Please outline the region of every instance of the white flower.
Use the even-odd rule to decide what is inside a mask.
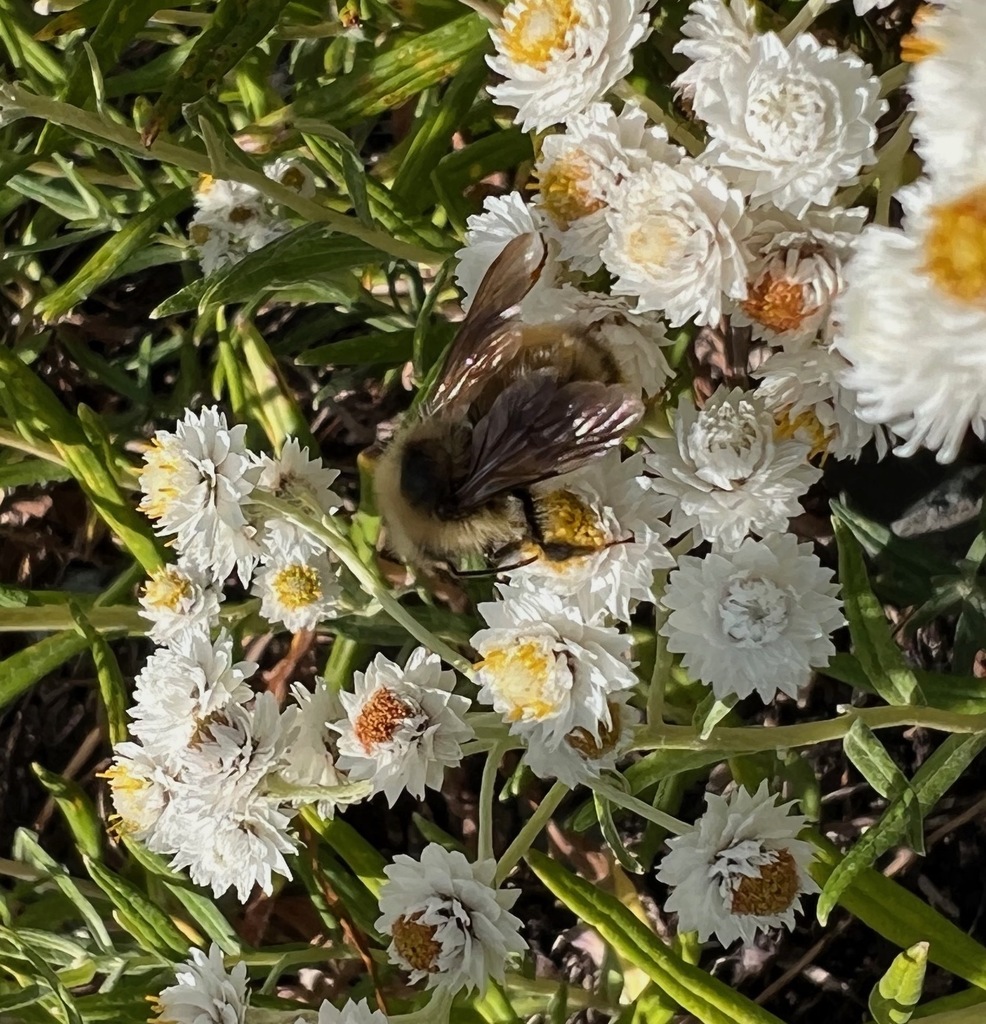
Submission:
[[[342,594],[342,589],[326,556],[288,523],[278,521],[268,527],[265,539],[265,552],[261,567],[256,576],[252,592],[262,599],[260,615],[272,624],[280,622],[291,631],[314,630],[320,621],[332,615],[337,608]]]
[[[112,766],[100,775],[109,781],[115,813],[110,819],[111,827],[116,834],[129,836],[143,843],[153,852],[171,852],[176,833],[175,818],[178,784],[175,776],[141,746],[131,742],[123,742],[115,745]]]
[[[342,505],[342,499],[331,487],[339,475],[337,470],[325,468],[321,459],[310,457],[308,447],[302,448],[297,438],[290,437],[285,440],[277,459],[262,453],[260,460],[262,470],[256,490],[269,493],[274,497],[291,503],[310,515],[316,514],[330,515]],[[299,540],[304,539],[317,550],[324,550],[324,543],[297,524],[269,514],[265,521],[268,532],[275,527],[282,535],[282,542],[287,542],[290,533]]]
[[[178,869],[187,867],[194,883],[211,888],[217,898],[233,886],[241,903],[245,903],[256,884],[268,895],[272,892],[272,873],[293,877],[283,855],[295,853],[298,843],[288,830],[293,811],[276,782],[290,766],[297,732],[297,707],[280,712],[272,692],[260,693],[251,709],[233,704],[206,726],[186,754],[182,772],[186,790],[184,811],[187,829],[170,864]]]
[[[625,691],[609,696],[605,717],[600,720],[594,730],[578,727],[565,736],[565,742],[552,746],[535,741],[530,743],[525,754],[525,763],[539,778],[555,778],[572,788],[582,784],[590,784],[606,770],[613,770],[631,743],[642,717],[640,712],[629,703],[629,693]]]
[[[592,274],[601,267],[600,251],[609,233],[605,211],[617,181],[655,161],[674,165],[685,152],[669,143],[666,130],[661,126],[647,126],[647,116],[639,107],[628,103],[618,116],[607,103],[594,103],[587,110],[568,118],[565,133],[546,136],[534,171],[539,180],[539,193],[534,203],[546,213],[545,235],[558,243],[560,259],[568,261],[573,269]]]
[[[260,552],[255,533],[243,509],[260,477],[261,468],[244,445],[245,425],[228,428],[225,417],[215,408],[203,408],[199,416],[187,409],[184,420],[177,423],[175,432],[157,431],[144,457],[145,465],[140,475],[140,485],[145,496],[139,508],[157,522],[156,533],[175,537],[173,544],[188,564],[222,582],[235,567],[242,583],[247,584]]]
[[[245,963],[238,961],[227,974],[221,949],[213,942],[207,956],[202,950],[195,948],[190,949],[190,959],[176,967],[177,984],[164,989],[157,998],[157,1013],[156,1024],[244,1024],[250,995],[247,985],[247,969]]]
[[[303,197],[310,199],[315,196],[316,189],[314,176],[309,168],[299,160],[283,157],[278,158],[264,165],[264,173],[268,177]]]
[[[142,610],[139,614],[152,623],[146,634],[154,643],[160,645],[167,644],[179,634],[190,628],[208,632],[219,624],[221,592],[200,570],[180,562],[176,565],[166,565],[154,572],[145,584],[139,599]]]
[[[662,602],[672,612],[660,630],[668,639],[668,650],[683,654],[682,663],[691,677],[711,686],[716,698],[745,697],[755,692],[767,703],[779,691],[793,697],[809,682],[813,669],[824,667],[836,651],[829,635],[845,623],[832,570],[822,567],[808,544],[799,544],[791,534],[773,534],[761,541],[748,538],[729,555],[713,551],[702,558],[681,556],[677,570],[671,573]]]
[[[980,42],[986,30],[986,6],[979,0],[950,0],[944,5],[925,4],[914,17],[914,32],[902,41],[902,54],[913,63],[908,90],[913,99],[914,120],[912,126],[918,151],[940,195],[959,193],[982,183],[982,169],[986,161],[986,105],[981,102],[980,89],[969,89],[969,83],[981,83],[986,77],[986,55]]]
[[[511,0],[503,11],[501,26],[490,31],[497,54],[487,58],[489,66],[506,80],[488,89],[497,103],[517,108],[516,120],[524,131],[539,131],[585,109],[629,73],[632,63],[631,50],[648,35],[648,0],[609,0],[605,4],[594,0]]]
[[[986,182],[955,198],[940,200],[926,179],[898,193],[905,212],[904,231],[870,225],[861,237],[847,272],[848,286],[836,302],[834,346],[852,364],[841,381],[857,393],[860,417],[868,422],[884,424],[906,441],[896,450],[909,456],[922,446],[938,452],[939,462],[953,461],[969,428],[986,438],[986,200]]]
[[[521,736],[528,746],[547,757],[573,742],[592,743],[602,748],[614,728],[610,707],[613,695],[631,689],[637,681],[629,659],[633,639],[613,628],[587,620],[581,607],[554,594],[498,585],[500,600],[479,605],[478,610],[490,627],[477,632],[470,641],[482,658],[477,667],[476,682],[480,686],[479,701],[492,706],[510,726],[510,734]],[[542,769],[545,763],[542,757],[537,761]]]
[[[506,891],[492,888],[496,865],[492,859],[470,864],[462,854],[431,843],[424,849],[419,862],[406,855],[399,855],[384,869],[388,879],[379,895],[381,915],[374,928],[391,936],[390,960],[410,973],[411,983],[427,978],[427,987],[455,992],[462,988],[485,990],[489,978],[503,981],[507,956],[527,950],[519,935],[520,921],[508,911],[519,895],[519,890]]]
[[[673,373],[660,347],[673,344],[674,339],[669,338],[664,323],[655,312],[639,313],[632,311],[630,300],[624,296],[612,296],[598,292],[586,292],[566,282],[557,287],[543,290],[537,309],[538,323],[551,323],[568,327],[600,345],[616,360],[621,380],[627,386],[640,389],[646,395],[655,396],[661,392]]]
[[[751,255],[747,296],[728,310],[734,326],[751,326],[753,337],[790,350],[810,344],[828,320],[833,300],[844,285],[844,266],[852,254],[854,242],[862,230],[868,215],[864,207],[850,209],[808,210],[800,219],[772,208],[764,208],[752,216],[753,228],[746,244]]]
[[[338,771],[332,749],[329,719],[338,713],[338,701],[335,694],[317,677],[314,691],[308,691],[298,683],[292,683],[291,691],[300,711],[297,722],[297,733],[289,764],[282,772],[282,779],[304,791],[315,787],[339,791],[331,795],[321,795],[315,802],[317,813],[324,819],[332,819],[338,805],[354,802],[345,797],[345,777]],[[293,807],[312,802],[310,798],[291,799]]]
[[[388,1024],[388,1018],[380,1010],[371,1010],[369,1006],[365,1001],[357,1002],[351,1001],[345,1004],[340,1010],[325,999],[319,1007],[317,1024]],[[307,1024],[304,1018],[299,1017],[294,1024]]]
[[[649,468],[657,474],[651,485],[659,492],[677,499],[672,506],[671,529],[676,533],[698,526],[703,539],[720,542],[727,549],[736,549],[748,533],[764,534],[786,529],[788,519],[802,511],[798,500],[822,474],[807,461],[809,446],[793,439],[779,437],[772,414],[755,393],[719,388],[700,413],[686,397],[679,402],[673,439],[647,439],[653,453],[644,456]]]
[[[543,544],[531,542],[506,560],[523,563],[509,573],[509,583],[526,591],[548,591],[561,596],[582,595],[579,602],[591,612],[599,610],[628,623],[632,608],[640,601],[650,601],[654,572],[675,563],[663,543],[667,532],[659,518],[667,511],[667,503],[654,493],[644,475],[643,458],[638,455],[622,461],[619,452],[612,452],[573,472],[532,488],[536,516]]]
[[[885,8],[895,1],[893,0],[853,0],[855,13],[860,16],[862,16],[875,9]]]
[[[729,186],[717,172],[686,158],[672,166],[658,161],[628,177],[616,186],[606,214],[611,233],[601,253],[606,268],[617,278],[611,293],[638,297],[635,311],[663,310],[672,326],[679,326],[694,316],[698,324],[716,324],[721,314],[723,296],[740,299],[746,296],[747,259],[740,243],[750,227],[740,192]]]
[[[537,208],[526,204],[518,191],[499,197],[488,197],[484,202],[483,213],[468,217],[464,246],[455,253],[458,263],[456,271],[456,283],[465,294],[462,304],[464,310],[468,310],[477,291],[491,265],[510,241],[519,236],[543,229],[545,215]],[[522,319],[529,322],[538,322],[536,312],[542,293],[552,287],[561,270],[549,249],[547,260],[538,280],[520,305]]]
[[[677,78],[674,84],[690,100],[698,88],[704,88],[706,78],[716,78],[720,66],[725,60],[735,55],[745,58],[749,53],[751,43],[756,34],[754,3],[743,0],[693,0],[682,25],[682,40],[675,45],[673,52],[682,54],[694,63]]]
[[[420,800],[427,788],[440,789],[446,767],[457,765],[462,759],[462,745],[473,737],[473,729],[462,720],[471,703],[467,697],[454,695],[455,674],[441,669],[440,659],[418,647],[402,668],[379,653],[365,673],[354,673],[354,693],[339,693],[346,717],[330,726],[338,732],[338,765],[351,779],[372,779],[375,792],[383,792],[392,807],[404,789]]]
[[[801,911],[801,896],[820,891],[807,872],[813,856],[810,843],[795,838],[805,824],[805,817],[788,813],[794,802],[776,805],[776,796],[770,794],[764,781],[755,795],[738,788],[728,798],[707,794],[707,809],[691,831],[667,841],[671,851],[663,857],[657,878],[674,889],[664,905],[666,911],[677,912],[679,932],[696,930],[702,943],[714,933],[724,947],[739,939],[750,944],[758,931],[781,926],[793,928],[796,913]]]
[[[228,706],[248,700],[254,695],[246,681],[257,669],[257,664],[247,661],[234,663],[231,637],[223,630],[212,644],[207,634],[197,630],[187,630],[174,638],[170,647],[157,649],[148,659],[135,681],[134,704],[128,712],[134,720],[132,731],[152,754],[166,765],[179,763],[182,751],[205,724],[216,714]]]
[[[888,106],[879,96],[880,82],[859,58],[819,44],[811,34],[800,34],[786,47],[775,33],[768,33],[752,39],[748,58],[738,53],[726,56],[716,77],[706,76],[692,99],[696,115],[707,122],[710,140],[701,160],[722,173],[758,206],[768,202],[799,215],[812,203],[829,204],[838,187],[857,181],[860,168],[875,161],[876,122]]]
[[[856,394],[841,385],[841,377],[850,366],[838,352],[816,345],[802,351],[774,353],[752,374],[762,381],[756,392],[773,414],[779,430],[810,446],[813,454],[825,453],[838,460],[849,459],[858,460],[865,446],[872,440],[875,444],[877,457],[882,459],[888,451],[887,433],[883,427],[865,422],[859,417]]]

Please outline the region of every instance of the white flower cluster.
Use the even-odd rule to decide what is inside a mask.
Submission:
[[[290,225],[281,215],[277,207],[254,187],[241,183],[205,175],[199,182],[195,195],[196,212],[189,225],[189,237],[196,248],[203,272],[207,275],[237,262],[249,253],[260,249],[289,230]],[[311,198],[315,193],[315,180],[310,170],[302,162],[280,158],[264,166],[266,176],[304,197]]]
[[[986,106],[983,87],[986,59],[978,40],[986,29],[986,7],[975,0],[951,0],[945,5],[923,5],[904,47],[904,55],[915,62],[908,88],[913,100],[913,131],[925,175],[896,195],[905,214],[901,229],[871,224],[858,241],[847,287],[837,302],[834,345],[849,364],[842,372],[842,382],[856,392],[862,419],[885,425],[904,442],[896,450],[907,456],[923,446],[935,451],[940,462],[953,461],[969,429],[986,439],[986,164]]]

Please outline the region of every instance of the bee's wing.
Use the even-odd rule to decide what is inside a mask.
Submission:
[[[619,444],[626,432],[643,414],[643,404],[618,385],[579,381],[561,384],[551,371],[541,371],[524,377],[507,387],[496,399],[489,412],[474,427],[469,475],[456,488],[457,502],[465,509],[476,507],[494,496],[574,470]]]
[[[471,307],[446,355],[444,365],[425,406],[425,414],[433,414],[452,404],[468,405],[477,388],[483,384],[517,353],[522,339],[520,327],[509,319],[511,312],[529,292],[539,278],[548,251],[540,234],[531,232],[511,240],[488,269],[473,300]]]

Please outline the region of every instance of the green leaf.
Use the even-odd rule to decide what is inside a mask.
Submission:
[[[428,33],[398,44],[389,50],[357,64],[350,73],[341,76],[329,85],[307,91],[294,102],[293,111],[298,117],[325,118],[338,127],[346,127],[363,118],[370,118],[400,105],[427,88],[455,74],[473,49],[485,44],[488,34],[488,23],[477,15],[470,13]],[[286,111],[282,116],[291,117]]]
[[[21,486],[52,483],[71,479],[72,475],[67,467],[43,459],[26,458],[0,466],[0,488],[9,489]]]
[[[686,962],[668,947],[620,901],[570,872],[543,854],[530,850],[525,857],[537,876],[558,899],[583,922],[593,928],[625,959],[641,969],[668,998],[704,1024],[781,1024],[779,1019],[701,969]]]
[[[929,943],[928,960],[981,989],[986,989],[986,949],[918,897],[878,871],[868,868],[857,874],[839,896],[839,904],[878,934],[904,950],[924,940]],[[815,848],[816,856],[810,867],[811,874],[819,884],[825,884],[844,859],[834,844],[818,835],[806,832],[801,837],[808,839]]]
[[[28,440],[42,441],[53,445],[97,512],[149,574],[163,564],[161,550],[147,519],[139,514],[118,486],[110,468],[89,442],[79,424],[32,371],[10,350],[0,346],[0,401],[6,408],[18,432]]]
[[[374,848],[351,826],[337,817],[329,821],[322,820],[312,807],[305,807],[301,813],[303,818],[344,862],[373,894],[377,895],[385,880],[384,869],[387,863],[386,859]]]
[[[941,797],[986,745],[986,734],[950,735],[931,755],[912,778],[910,787],[890,804],[878,823],[870,828],[858,841],[846,857],[832,871],[819,898],[817,914],[820,923],[825,924],[831,911],[855,876],[872,865],[878,857],[900,841],[906,835],[913,812],[912,801],[916,797],[919,813],[922,818],[930,812]]]
[[[63,816],[81,853],[94,859],[102,859],[102,847],[103,829],[98,816],[89,798],[77,783],[33,763],[31,767],[34,774],[45,788],[50,793]]]
[[[467,59],[433,110],[417,126],[407,151],[400,163],[392,185],[392,192],[397,201],[410,213],[420,213],[435,203],[437,197],[431,177],[440,160],[450,151],[453,134],[464,120],[489,74],[485,59],[486,46]]]
[[[929,947],[927,941],[916,944],[897,956],[889,968],[871,992],[868,1004],[876,1024],[908,1024],[922,994]]]
[[[188,207],[191,201],[191,189],[177,189],[158,200],[130,219],[122,229],[114,234],[68,281],[56,288],[38,303],[37,308],[44,322],[50,322],[59,318],[116,275],[121,266],[134,254],[143,247],[162,224],[172,219]]]
[[[310,224],[291,231],[236,263],[210,276],[199,303],[201,310],[209,306],[256,299],[272,291],[323,275],[337,274],[381,262],[381,253],[367,243],[340,235],[324,225]]]
[[[70,658],[86,650],[88,643],[74,628],[45,638],[0,661],[0,710],[37,682],[62,665]]]
[[[151,146],[161,131],[170,126],[182,105],[215,91],[225,75],[265,38],[276,25],[289,0],[219,0],[206,27],[198,37],[177,72],[168,82],[153,109],[141,136],[145,146]]]
[[[881,605],[871,589],[859,543],[838,517],[833,517],[833,523],[839,551],[839,575],[845,608],[856,656],[879,695],[891,705],[925,704],[925,699],[913,670],[907,665],[900,650],[894,641]]]
[[[708,739],[717,725],[721,723],[729,714],[738,702],[738,698],[734,695],[730,695],[724,700],[717,699],[711,691],[700,703],[693,714],[692,723],[695,728],[699,729],[699,738],[704,741]]]
[[[610,802],[598,794],[593,793],[593,802],[603,837],[620,864],[627,871],[634,874],[644,874],[646,867],[625,845],[614,820]]]
[[[106,894],[117,910],[120,922],[148,952],[155,952],[172,959],[175,953],[183,957],[188,955],[189,942],[161,909],[132,883],[113,872],[97,861],[84,856],[84,862],[91,877]]]
[[[107,721],[109,742],[113,746],[126,740],[128,735],[127,709],[130,703],[125,682],[117,661],[107,641],[92,625],[81,609],[73,603],[70,607],[78,628],[89,644],[96,669],[100,694]],[[86,850],[91,857],[97,855]]]

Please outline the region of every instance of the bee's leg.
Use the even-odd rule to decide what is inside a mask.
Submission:
[[[537,512],[535,501],[529,490],[519,489],[511,495],[518,501],[522,509],[531,540],[539,546],[543,548],[544,538]]]
[[[464,588],[457,582],[455,570],[446,563],[433,562],[426,567],[415,566],[415,575],[437,599],[445,602],[454,613],[463,614],[470,609],[472,602]]]

